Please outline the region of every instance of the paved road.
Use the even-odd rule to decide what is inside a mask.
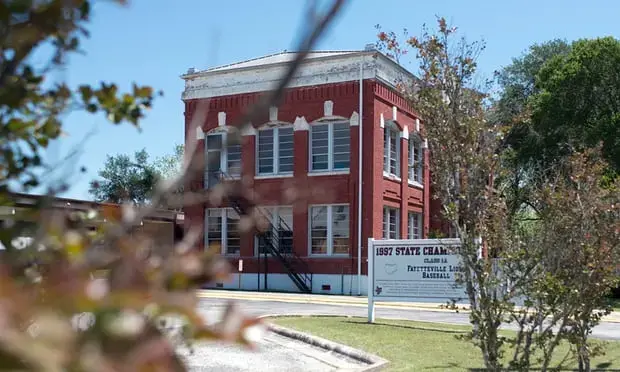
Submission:
[[[261,341],[257,350],[253,351],[237,346],[215,343],[205,344],[196,348],[193,355],[181,352],[190,371],[195,372],[209,371],[222,372],[268,372],[272,371],[293,372],[329,372],[343,370],[350,370],[361,365],[354,361],[328,354],[321,350],[316,350],[308,345],[299,343],[277,335],[270,334]]]
[[[235,300],[246,313],[258,316],[263,315],[335,315],[367,317],[367,308],[356,306],[319,304],[253,300]],[[462,325],[469,325],[468,314],[441,311],[435,311],[412,309],[400,309],[376,307],[376,318],[411,320]],[[620,323],[603,322],[593,330],[593,336],[602,339],[611,339],[620,340]],[[206,311],[210,308],[219,308],[231,300],[215,298],[208,298],[200,301],[201,311]],[[506,325],[505,329],[516,329],[511,325]]]
[[[190,354],[187,349],[181,347],[179,351],[184,358],[190,371],[195,372],[209,371],[224,372],[266,372],[270,371],[295,372],[330,372],[352,370],[363,366],[360,362],[335,353],[326,352],[322,349],[272,333],[268,333],[262,339],[255,351],[241,346],[214,342],[197,344],[194,348],[194,353]],[[224,300],[202,301],[200,311],[209,324],[220,318],[227,302]]]

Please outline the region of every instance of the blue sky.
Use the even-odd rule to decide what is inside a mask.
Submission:
[[[172,152],[174,144],[183,142],[183,106],[180,98],[184,82],[178,77],[192,66],[199,69],[293,49],[306,2],[299,0],[228,0],[224,1],[206,0],[132,0],[127,7],[100,1],[95,7],[93,19],[90,25],[91,37],[82,44],[86,55],[72,55],[68,69],[54,74],[54,79],[65,79],[69,84],[96,83],[102,80],[115,82],[128,89],[134,81],[163,90],[165,97],[158,98],[139,131],[127,124],[114,126],[101,117],[74,112],[67,116],[64,127],[68,135],[51,146],[46,155],[48,162],[57,161],[78,147],[81,151],[71,164],[75,168],[85,166],[88,173],[69,177],[71,189],[62,196],[89,200],[88,184],[103,164],[107,154],[132,153],[144,147],[154,157]],[[381,24],[384,30],[408,28],[410,34],[418,34],[423,23],[434,24],[436,14],[446,17],[469,39],[485,39],[487,48],[480,60],[480,70],[487,75],[507,64],[532,44],[555,38],[575,39],[602,36],[620,37],[620,1],[537,0],[504,1],[492,0],[439,0],[435,1],[395,0],[351,0],[316,48],[324,50],[348,50],[363,49],[365,44],[375,42],[377,32],[373,25]]]

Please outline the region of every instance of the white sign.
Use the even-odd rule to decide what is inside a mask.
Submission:
[[[368,269],[368,281],[369,321],[374,322],[374,301],[380,301],[393,302],[422,301],[426,302],[430,301],[443,302],[467,299],[465,289],[461,286],[456,284],[456,280],[462,269],[457,251],[460,246],[460,239],[430,239],[408,240],[379,240],[369,239],[368,250],[369,254]]]

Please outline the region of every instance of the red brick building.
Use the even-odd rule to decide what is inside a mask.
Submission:
[[[367,238],[419,238],[428,236],[430,222],[429,177],[425,142],[421,133],[423,124],[413,110],[394,88],[397,82],[411,83],[415,77],[388,57],[374,50],[343,52],[313,52],[292,79],[279,106],[270,108],[269,113],[244,130],[241,144],[222,147],[226,134],[235,129],[230,126],[266,91],[273,88],[295,53],[286,52],[202,71],[191,69],[184,76],[185,130],[186,144],[198,139],[197,156],[218,160],[206,166],[204,179],[191,183],[190,188],[209,188],[220,182],[221,172],[232,178],[240,177],[257,192],[261,212],[273,222],[274,234],[267,238],[239,231],[239,209],[225,203],[192,206],[185,209],[186,226],[201,226],[205,245],[220,244],[222,252],[235,266],[239,260],[243,260],[243,271],[229,283],[217,283],[219,287],[268,290],[311,291],[317,293],[350,294],[366,294]],[[196,115],[205,115],[197,131],[190,130],[190,123]]]

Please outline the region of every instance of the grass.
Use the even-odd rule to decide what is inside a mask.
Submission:
[[[457,335],[465,333],[469,327],[410,321],[386,320],[377,320],[375,324],[369,324],[362,318],[326,317],[289,317],[272,319],[272,323],[318,336],[375,354],[390,361],[388,371],[414,371],[429,370],[458,371],[482,368],[483,364],[480,351],[469,342],[456,339]],[[620,342],[610,341],[596,341],[605,344],[606,355],[595,358],[592,364],[593,369],[620,369]],[[564,358],[569,349],[567,345],[561,345],[556,353],[556,365]],[[575,363],[567,363],[562,366],[568,370],[575,367]],[[515,332],[506,331],[508,337]]]

